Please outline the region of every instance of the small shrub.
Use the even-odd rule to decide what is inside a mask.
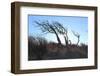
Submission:
[[[47,43],[46,39],[38,37],[35,38],[35,37],[30,36],[28,39],[28,50],[29,60],[35,59],[38,60],[42,60],[43,57],[47,51],[46,48]]]

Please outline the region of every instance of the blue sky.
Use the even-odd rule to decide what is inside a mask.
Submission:
[[[44,21],[48,20],[51,24],[53,20],[54,21],[57,21],[62,24],[63,24],[64,27],[68,29],[68,34],[69,38],[72,42],[73,43],[77,43],[77,39],[73,34],[71,30],[75,30],[74,31],[79,33],[80,35],[80,43],[83,43],[88,44],[88,17],[84,17],[74,16],[53,16],[49,15],[51,16],[39,15],[28,15],[28,35],[31,36],[38,36],[45,37],[48,41],[52,41],[57,42],[55,34],[47,33],[49,34],[43,34],[40,28],[36,26],[38,25],[33,21]],[[65,44],[64,40],[62,35],[59,35],[60,38],[63,44]]]

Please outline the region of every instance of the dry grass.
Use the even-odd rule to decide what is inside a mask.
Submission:
[[[70,45],[67,46],[58,44],[53,42],[47,42],[47,40],[43,38],[39,37],[35,37],[37,38],[31,36],[31,37],[28,38],[28,60],[46,60],[50,59],[48,60],[53,59],[70,59],[83,58],[87,58],[88,56],[88,46],[84,44],[82,44],[79,46],[74,44]]]

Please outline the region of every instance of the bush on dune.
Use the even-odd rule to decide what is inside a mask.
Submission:
[[[28,51],[29,59],[29,60],[33,59],[37,60],[41,60],[43,56],[47,51],[46,48],[47,42],[44,38],[36,37],[37,38],[30,36],[28,39],[28,49],[29,53]]]

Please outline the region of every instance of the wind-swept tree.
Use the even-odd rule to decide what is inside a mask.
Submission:
[[[80,38],[80,34],[79,33],[72,30],[72,33],[75,34],[73,35],[77,37],[77,46],[79,44]]]
[[[47,19],[47,21],[39,22],[40,21],[35,21],[35,22],[38,26],[39,27],[40,27],[43,33],[52,33],[56,35],[57,40],[60,45],[61,43],[60,38],[59,38],[57,30],[52,23],[51,25]]]
[[[53,23],[53,24],[58,33],[63,35],[65,40],[66,45],[68,45],[68,29],[62,26],[64,25],[56,21],[54,22]]]

